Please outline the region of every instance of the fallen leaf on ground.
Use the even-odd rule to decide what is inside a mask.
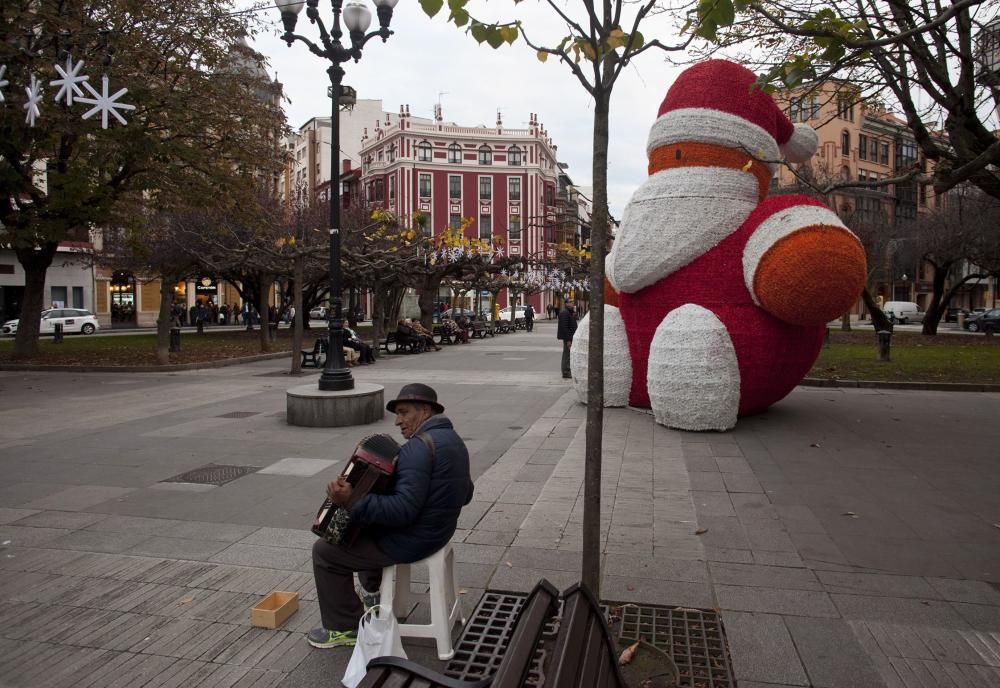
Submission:
[[[853,518],[857,518],[858,517],[856,513],[855,512],[847,511],[849,512],[845,512],[841,515],[846,516]]]
[[[995,523],[994,522],[993,527],[1000,529],[1000,523]]]
[[[708,532],[708,528],[700,528],[695,531],[695,535],[700,535],[704,534]]]
[[[818,443],[811,443],[809,446],[813,448],[820,448],[820,444]]]
[[[508,568],[512,568],[512,563],[508,561],[506,561],[505,564]]]
[[[191,597],[184,597],[179,600],[178,603],[183,604],[189,604],[193,602],[195,598]]]
[[[630,663],[633,659],[637,651],[639,644],[638,640],[624,650],[622,652],[619,658],[619,665],[624,666]]]
[[[468,590],[464,589],[460,589],[458,592],[459,595],[463,595],[468,594]]]

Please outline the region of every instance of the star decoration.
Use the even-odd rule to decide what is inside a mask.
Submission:
[[[0,102],[5,102],[5,98],[3,94],[3,87],[9,85],[9,81],[3,78],[5,74],[7,67],[6,65],[0,65]]]
[[[34,128],[36,119],[40,116],[39,104],[42,99],[42,90],[41,85],[36,76],[32,75],[30,85],[24,89],[27,96],[27,100],[23,107],[26,111],[26,116],[25,123]]]
[[[85,63],[81,60],[73,64],[72,57],[67,57],[65,69],[58,64],[54,65],[54,68],[62,78],[50,82],[50,86],[58,86],[59,90],[55,97],[55,101],[58,102],[64,99],[67,106],[72,106],[75,97],[79,98],[84,95],[83,92],[77,84],[87,82],[90,77],[86,75],[80,76],[79,73]]]
[[[124,88],[109,96],[109,77],[105,74],[102,78],[102,92],[98,93],[89,83],[83,82],[86,89],[91,92],[92,98],[76,97],[75,100],[95,106],[81,116],[85,120],[100,112],[102,116],[102,128],[107,130],[109,113],[113,116],[122,124],[127,124],[126,120],[119,114],[118,110],[135,110],[135,105],[118,102],[118,99],[126,93],[128,89]]]

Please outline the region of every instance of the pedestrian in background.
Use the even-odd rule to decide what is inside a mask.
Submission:
[[[525,327],[527,332],[533,331],[534,310],[531,304],[527,304],[525,308]]]
[[[562,368],[562,374],[563,378],[571,378],[570,357],[570,352],[574,335],[577,328],[577,323],[574,311],[574,305],[572,301],[565,301],[563,309],[558,313],[557,338],[563,341]]]

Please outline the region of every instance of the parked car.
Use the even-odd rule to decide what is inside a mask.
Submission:
[[[1000,308],[996,308],[985,311],[982,315],[970,317],[967,321],[964,328],[972,332],[1000,332]]]
[[[476,312],[470,309],[460,308],[453,308],[444,311],[441,315],[444,317],[448,317],[452,319],[456,319],[462,316],[472,319],[476,319]]]
[[[958,322],[959,316],[962,313],[967,319],[971,313],[967,309],[955,307],[948,307],[944,317],[944,322]]]
[[[42,312],[39,334],[54,334],[56,324],[62,324],[63,332],[67,334],[72,333],[92,334],[100,328],[96,316],[89,311],[81,309],[49,309]],[[19,319],[4,322],[1,334],[15,336],[18,329]]]
[[[317,320],[326,320],[328,312],[326,307],[320,306],[313,309],[309,311],[309,315],[310,319]]]
[[[499,311],[499,320],[511,320],[511,310],[509,306]],[[516,306],[515,319],[522,319],[525,317],[526,307],[520,306]]]
[[[925,314],[915,302],[897,301],[890,301],[885,303],[882,309],[893,324],[922,323]]]

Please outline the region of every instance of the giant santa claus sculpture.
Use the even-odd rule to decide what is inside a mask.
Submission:
[[[738,64],[715,59],[684,70],[665,96],[648,138],[649,177],[630,199],[605,266],[612,291],[605,312],[605,404],[651,407],[657,423],[685,430],[725,430],[734,427],[738,416],[759,412],[786,396],[813,365],[821,347],[825,323],[848,311],[862,290],[866,271],[865,254],[858,240],[827,206],[801,195],[767,198],[770,182],[782,157],[791,162],[806,162],[817,150],[817,134],[806,124],[793,125],[768,94],[755,85],[756,75]],[[582,400],[586,402],[586,323],[581,323],[571,356],[574,380]]]

